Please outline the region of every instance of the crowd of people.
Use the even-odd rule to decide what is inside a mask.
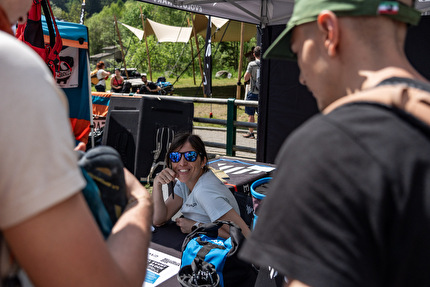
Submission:
[[[411,112],[405,112],[409,99],[417,96],[424,100],[430,98],[430,83],[410,65],[403,51],[408,25],[416,25],[420,17],[411,0],[392,2],[388,13],[385,2],[370,0],[296,0],[293,14],[285,30],[265,53],[264,58],[296,60],[300,69],[300,82],[312,91],[321,112],[302,126],[284,143],[277,158],[277,169],[269,186],[270,191],[259,211],[258,223],[252,233],[241,217],[237,202],[229,190],[208,168],[208,157],[202,140],[194,134],[178,134],[170,145],[166,158],[167,166],[154,178],[152,196],[128,170],[124,169],[128,205],[105,241],[94,221],[81,192],[86,183],[78,166],[67,114],[67,101],[64,94],[57,86],[46,65],[34,51],[13,37],[10,27],[18,21],[24,21],[33,0],[0,0],[0,63],[7,72],[1,77],[0,138],[0,286],[9,286],[28,277],[35,286],[142,286],[145,276],[149,243],[153,241],[179,250],[185,235],[202,224],[220,220],[234,221],[247,239],[240,253],[242,258],[259,266],[270,266],[285,277],[285,286],[429,286],[430,278],[426,263],[430,257],[430,156],[428,149],[430,129]],[[354,100],[363,96],[367,99],[392,95],[403,100],[396,106],[377,103],[373,100]],[[99,63],[97,91],[106,89],[104,64]],[[143,73],[141,91],[158,92]],[[112,88],[119,89],[124,81],[117,70],[111,81]],[[255,63],[249,67],[245,78],[255,82],[259,76],[254,69]],[[33,88],[31,94],[12,85],[17,79]],[[174,183],[173,194],[163,198],[162,186]],[[259,67],[260,47],[255,47],[254,52]],[[228,237],[228,231],[222,227],[219,236]],[[183,213],[173,221],[172,217],[179,212]],[[252,85],[250,94],[256,95]],[[15,116],[23,113],[28,118]]]

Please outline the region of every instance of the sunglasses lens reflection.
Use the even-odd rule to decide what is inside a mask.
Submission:
[[[193,151],[188,151],[190,152],[179,153],[181,152],[171,152],[169,155],[170,160],[174,163],[176,163],[180,161],[182,157],[183,154],[185,158],[188,162],[193,162],[197,160],[197,156],[198,156],[197,152]]]
[[[182,154],[178,152],[171,152],[169,156],[172,162],[175,163],[179,162],[182,156]]]

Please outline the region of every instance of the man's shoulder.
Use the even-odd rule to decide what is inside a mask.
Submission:
[[[249,67],[258,67],[256,68],[260,67],[260,60],[256,59],[258,60],[251,61],[249,64]]]
[[[34,77],[34,69],[39,70],[39,71],[44,69],[46,70],[45,64],[39,55],[27,45],[26,45],[7,33],[0,31],[0,45],[2,52],[0,56],[1,63],[4,67],[8,66],[8,72],[6,75],[10,74],[11,70],[18,70],[27,71],[31,69],[32,73],[27,73],[29,77]],[[20,76],[25,76],[25,74]]]
[[[408,129],[407,124],[389,109],[379,105],[359,103],[352,103],[340,107],[327,115],[318,114],[309,119],[300,127],[291,134],[286,142],[291,146],[298,146],[309,145],[315,147],[315,143],[319,143],[318,148],[330,147],[334,141],[343,142],[349,142],[354,145],[360,142],[369,141],[375,141],[376,142],[382,138],[393,137],[400,138],[404,135],[398,135],[398,128]]]

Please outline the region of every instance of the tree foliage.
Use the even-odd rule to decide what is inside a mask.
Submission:
[[[89,28],[90,55],[101,53],[104,47],[115,46],[120,47],[114,23],[114,16],[121,22],[140,29],[143,29],[140,11],[141,7],[144,17],[163,24],[186,27],[188,23],[187,19],[191,22],[189,13],[178,10],[131,0],[127,1],[117,0],[86,0],[86,14],[85,25]],[[158,76],[178,77],[182,72],[191,76],[192,70],[191,66],[192,60],[190,42],[193,42],[194,57],[198,53],[193,39],[188,43],[157,43],[155,36],[149,36],[147,39],[154,81]],[[135,67],[141,72],[149,72],[145,42],[140,40],[130,31],[118,23],[118,28],[125,51],[127,67]],[[226,70],[235,75],[238,67],[239,47],[239,42],[212,43],[213,63],[213,71]],[[54,12],[56,16],[66,21],[79,22],[81,10],[81,0],[52,0],[56,7]],[[245,52],[249,51],[256,42],[255,38],[245,44]],[[107,63],[109,69],[122,66],[123,62],[117,63]],[[199,36],[199,43],[200,49],[204,50],[205,40]],[[199,76],[198,59],[195,58],[196,74]],[[204,51],[200,54],[203,59]]]

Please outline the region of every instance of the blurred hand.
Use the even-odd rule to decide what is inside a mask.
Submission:
[[[130,199],[131,197],[138,198],[147,196],[150,197],[150,195],[146,189],[137,179],[132,173],[125,168],[124,169],[124,174],[125,178],[126,190],[127,198]]]

